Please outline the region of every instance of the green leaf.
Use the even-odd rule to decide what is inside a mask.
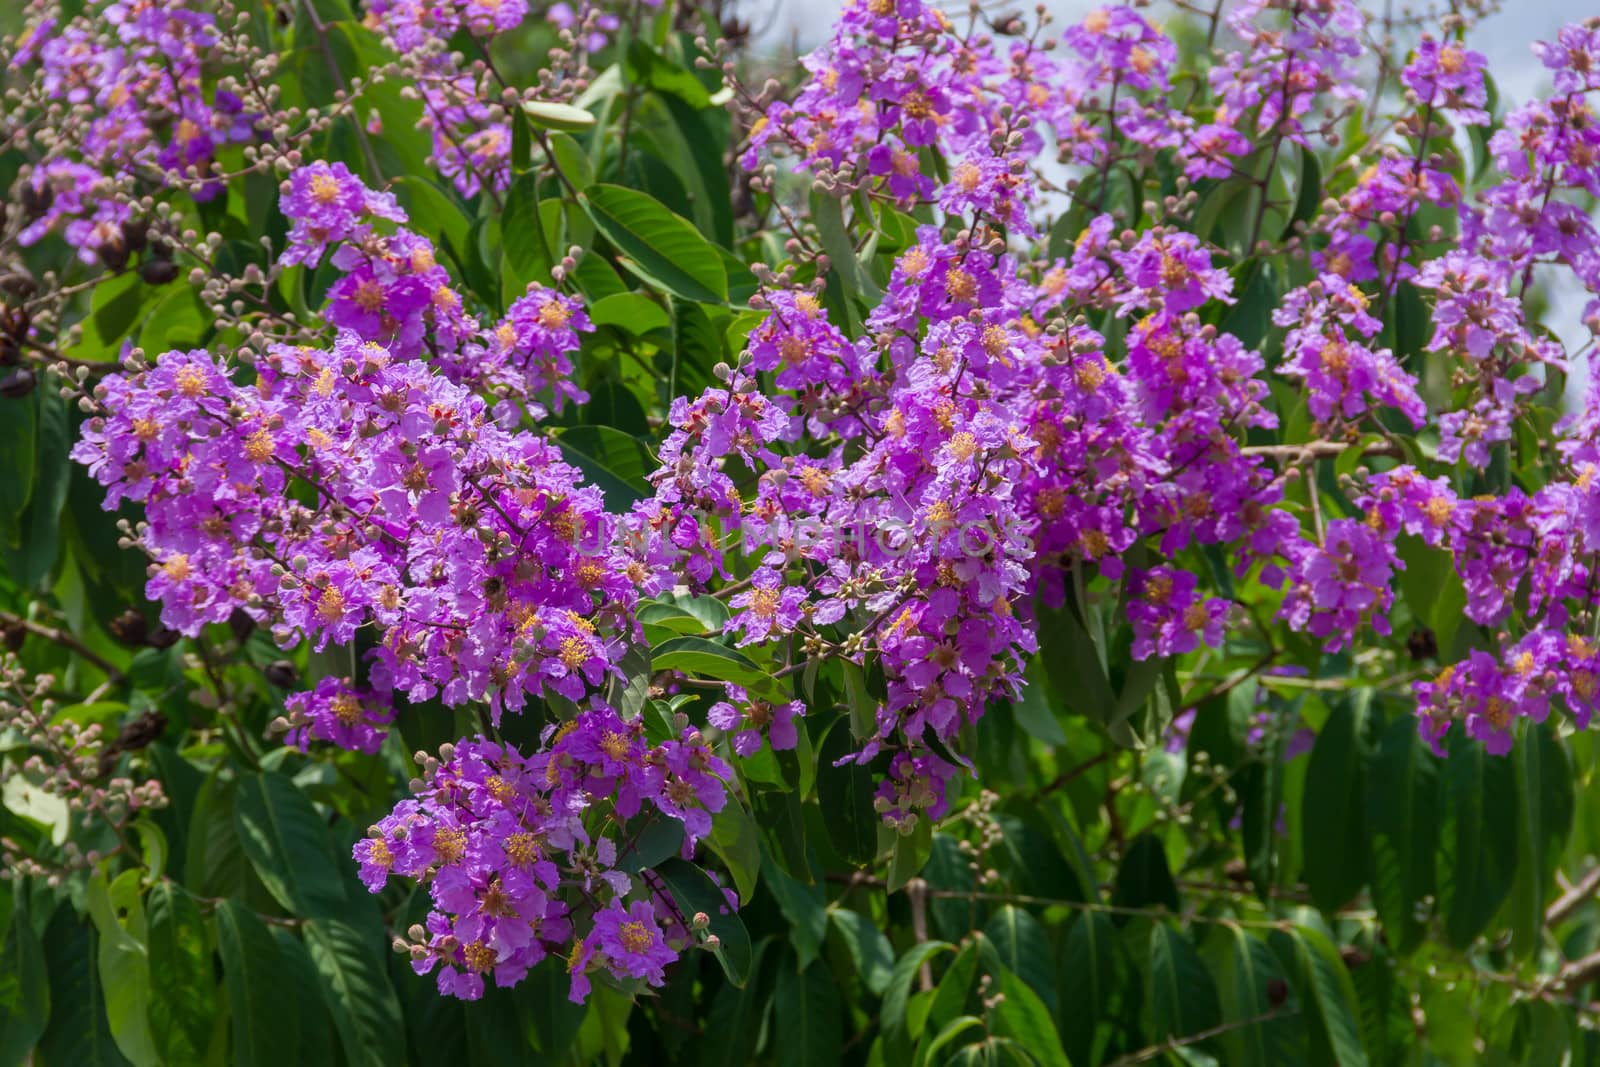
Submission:
[[[36,435],[32,460],[33,491],[26,510],[17,517],[15,525],[17,542],[14,550],[9,540],[9,519],[0,517],[0,554],[11,579],[20,587],[37,588],[49,576],[57,561],[61,547],[60,516],[68,494],[73,466],[68,457],[74,436],[65,401],[53,390],[39,389],[33,394],[37,407]],[[12,477],[9,471],[0,480]]]
[[[673,322],[667,311],[656,301],[641,293],[624,292],[610,295],[594,302],[588,309],[589,318],[597,326],[609,326],[624,330],[635,336],[642,336],[655,330],[669,328]]]
[[[654,818],[640,829],[618,857],[616,866],[625,872],[633,874],[651,867],[681,851],[684,838],[683,824],[679,820],[663,817]]]
[[[645,475],[655,467],[644,447],[635,437],[609,426],[588,425],[566,428],[555,439],[566,460],[584,473],[585,479],[600,488],[610,509],[623,512],[633,503],[649,496],[652,491]]]
[[[1300,1012],[1300,1005],[1291,998],[1274,1007],[1270,986],[1278,982],[1287,990],[1288,984],[1279,962],[1265,942],[1237,927],[1228,927],[1230,938],[1226,960],[1226,977],[1221,996],[1228,1021],[1242,1024],[1278,1012],[1282,1017],[1240,1025],[1222,1038],[1222,1046],[1230,1050],[1228,1063],[1268,1067],[1305,1062],[1306,1051],[1303,1030],[1295,1026],[1289,1017]]]
[[[299,1015],[283,1010],[282,998],[294,987],[289,970],[271,934],[255,914],[235,900],[225,900],[218,906],[215,917],[218,943],[229,1000],[232,1025],[231,1061],[239,1067],[271,1067],[286,1062],[294,1062],[299,1043]]]
[[[338,1040],[330,1013],[322,995],[318,995],[319,977],[304,940],[278,925],[269,930],[279,952],[285,973],[295,988],[307,991],[307,995],[298,997],[298,1027],[294,1031],[298,1036],[300,1061],[304,1063],[331,1063],[338,1059],[337,1044]],[[433,983],[417,982],[436,1000],[448,999],[438,996]],[[405,975],[408,980],[414,979],[414,973],[406,966]]]
[[[652,663],[655,670],[680,670],[687,674],[734,683],[747,689],[771,691],[775,684],[773,679],[742,652],[700,636],[687,635],[671,639],[652,649]]]
[[[1071,922],[1062,959],[1060,1009],[1058,1016],[1060,1031],[1074,1059],[1083,1062],[1094,1062],[1099,1030],[1110,1028],[1112,1003],[1118,992],[1116,929],[1109,916],[1102,912],[1081,912]]]
[[[1129,846],[1119,867],[1112,901],[1117,907],[1132,908],[1145,908],[1159,905],[1174,913],[1181,911],[1178,891],[1170,870],[1164,848],[1159,838],[1148,832],[1138,836]]]
[[[933,1040],[919,1047],[912,1067],[924,1067],[931,1063],[953,1062],[955,1057],[964,1052],[965,1048],[958,1047],[949,1053],[950,1059],[942,1055],[957,1040],[976,1031],[981,1032],[985,1027],[985,1020],[973,1014],[964,1014],[949,1020],[942,1025],[934,1035]]]
[[[761,865],[760,831],[750,813],[738,799],[731,797],[722,810],[714,816],[712,830],[708,843],[728,868],[740,897],[741,903],[748,903],[752,897],[759,880]]]
[[[1308,223],[1315,217],[1323,194],[1320,162],[1314,152],[1305,146],[1299,145],[1299,179],[1295,207],[1280,236],[1280,241],[1286,240],[1294,233],[1294,224],[1298,222]]]
[[[944,941],[928,941],[913,945],[896,962],[883,996],[882,1019],[886,1063],[901,1064],[910,1062],[913,1048],[908,1021],[908,1005],[911,995],[911,987],[919,972],[935,955],[956,951],[954,946]]]
[[[593,183],[595,175],[588,156],[576,140],[564,132],[556,132],[548,137],[549,150],[548,157],[554,167],[558,168],[562,177],[577,191],[581,191]]]
[[[1519,811],[1516,765],[1513,761],[1488,754],[1482,743],[1452,730],[1448,758],[1442,763],[1440,804],[1443,815],[1437,873],[1439,904],[1451,944],[1466,950],[1485,929],[1511,891],[1516,876]],[[1472,877],[1460,876],[1470,870]]]
[[[1434,892],[1434,854],[1438,839],[1438,795],[1436,762],[1419,736],[1414,718],[1402,715],[1387,726],[1366,775],[1366,822],[1369,845],[1368,866],[1373,903],[1393,949],[1406,956],[1420,944],[1427,928],[1415,915],[1420,901]]]
[[[50,986],[43,949],[31,923],[27,908],[20,893],[12,914],[0,959],[0,1067],[15,1067],[25,1062],[45,1029],[51,1013]],[[68,961],[57,960],[58,967]]]
[[[1012,715],[1019,726],[1032,737],[1048,745],[1065,746],[1068,742],[1067,736],[1055,714],[1049,698],[1048,681],[1042,660],[1036,657],[1029,664],[1024,674],[1025,685],[1020,699],[1011,704]]]
[[[561,202],[555,199],[540,200],[539,192],[540,176],[534,172],[526,172],[515,179],[507,192],[501,221],[502,255],[511,283],[510,287],[519,294],[530,285],[547,285],[553,280],[552,269],[564,253],[560,246]]]
[[[1574,816],[1573,782],[1566,751],[1548,723],[1528,727],[1514,750],[1521,815],[1517,868],[1508,907],[1514,949],[1520,957],[1532,952],[1540,943],[1546,899]]]
[[[0,470],[7,472],[0,479],[0,539],[13,546],[18,544],[22,517],[32,496],[36,470],[35,459],[37,443],[38,397],[31,394],[22,398],[0,398]]]
[[[764,831],[768,854],[790,876],[808,885],[815,880],[810,868],[810,853],[807,846],[804,811],[797,792],[780,781],[780,788],[759,790],[752,793],[751,798],[756,819]]]
[[[163,1062],[174,1065],[204,1063],[216,1011],[216,984],[205,922],[193,897],[170,881],[162,880],[151,889],[148,902],[149,948],[151,991],[149,1019]]]
[[[789,925],[789,941],[797,958],[797,970],[804,971],[816,960],[827,934],[828,924],[826,893],[821,885],[807,884],[789,876],[768,857],[761,867],[763,881]]]
[[[1042,1067],[1070,1067],[1069,1060],[1053,1021],[1049,1010],[1032,985],[1008,969],[1002,967],[994,974],[1002,999],[991,1012],[990,1026],[993,1032],[1014,1039],[1027,1050],[1034,1063]]]
[[[629,43],[626,54],[626,72],[631,82],[647,86],[655,91],[676,96],[691,107],[698,109],[710,106],[710,95],[707,89],[691,71],[672,61],[637,37]]]
[[[593,126],[596,121],[594,114],[581,108],[566,104],[541,101],[525,101],[522,106],[523,112],[535,128],[567,132],[581,132]]]
[[[749,936],[740,917],[730,910],[720,888],[700,868],[679,858],[673,858],[659,865],[653,873],[665,886],[684,917],[691,917],[698,912],[704,912],[710,920],[709,933],[716,936],[720,943],[714,952],[729,981],[736,985],[743,985],[749,976],[752,962],[752,949]]]
[[[884,830],[893,837],[892,853],[886,886],[888,892],[893,893],[904,887],[907,882],[921,872],[933,851],[932,821],[926,818],[919,818],[910,833],[901,833],[896,830]]]
[[[844,313],[851,328],[846,332],[853,335],[859,332],[859,314],[855,301],[864,300],[871,306],[881,301],[882,292],[868,273],[861,270],[851,235],[843,220],[843,200],[823,192],[813,192],[811,200],[812,220],[817,226],[823,247],[831,262],[831,269],[843,286],[845,301]]]
[[[1222,1017],[1216,986],[1198,953],[1182,933],[1166,923],[1156,922],[1151,929],[1146,986],[1146,1000],[1150,1012],[1151,1038],[1157,1042],[1170,1038],[1181,1038],[1218,1026]]]
[[[1308,927],[1298,927],[1290,931],[1274,931],[1270,939],[1279,957],[1293,972],[1304,1010],[1310,1021],[1313,1062],[1341,1067],[1367,1067],[1369,1060],[1361,1038],[1356,989],[1338,951],[1322,932]]]
[[[98,966],[105,992],[105,1010],[113,1039],[124,1056],[136,1067],[159,1064],[160,1060],[149,1022],[150,977],[146,922],[139,886],[139,871],[129,869],[109,888],[102,873],[97,872],[88,881],[86,903],[98,934]]]
[[[295,914],[308,917],[340,914],[345,910],[347,898],[325,823],[305,795],[283,775],[268,772],[239,778],[235,814],[240,844],[263,883],[281,905]]]
[[[984,927],[984,933],[991,941],[1005,966],[1030,987],[1052,1014],[1056,1012],[1058,1004],[1054,961],[1051,954],[1049,933],[1031,913],[1012,905],[1005,905],[994,912]]]
[[[854,966],[855,973],[859,975],[868,991],[876,995],[882,995],[891,981],[895,962],[892,946],[883,932],[870,917],[843,907],[832,907],[828,912],[832,925],[844,941]]]
[[[873,805],[876,783],[870,767],[854,762],[836,765],[838,760],[854,752],[854,746],[848,726],[841,720],[831,728],[823,742],[817,768],[817,788],[819,796],[826,798],[827,814],[824,824],[829,840],[843,859],[858,866],[870,864],[876,857],[878,829],[882,821]]]
[[[313,919],[304,926],[304,941],[323,986],[324,999],[333,1018],[348,1064],[384,1067],[405,1061],[404,1033],[398,1001],[385,971],[383,958],[353,925],[337,920]]]
[[[843,1038],[839,990],[829,969],[818,961],[800,970],[783,966],[779,970],[776,987],[776,1061],[782,1067],[833,1067],[841,1061]]]
[[[1363,805],[1363,766],[1359,741],[1361,713],[1355,704],[1348,700],[1337,703],[1319,731],[1307,767],[1301,824],[1304,847],[1304,875],[1315,904],[1329,915],[1347,903],[1364,885],[1366,842]]]
[[[594,184],[579,197],[595,226],[620,252],[622,265],[650,285],[688,300],[719,305],[727,303],[727,276],[716,248],[703,238],[693,226],[646,194],[617,185]]]
[[[128,1063],[113,1039],[108,1026],[105,993],[97,960],[97,936],[94,924],[85,921],[69,906],[58,907],[43,938],[43,953],[49,969],[50,1018],[33,1058],[33,1067],[120,1067]]]
[[[1451,554],[1444,549],[1430,547],[1418,537],[1404,536],[1397,540],[1398,555],[1406,566],[1397,576],[1401,591],[1414,617],[1433,631],[1441,656],[1448,660],[1454,647],[1457,632],[1464,617],[1461,611],[1466,603],[1466,594]]]

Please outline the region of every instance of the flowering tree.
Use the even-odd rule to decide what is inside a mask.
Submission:
[[[1093,11],[1079,24],[908,0],[848,0],[825,45],[793,66],[761,58],[729,4],[706,0],[538,5],[521,0],[31,0],[8,17],[0,215],[0,847],[0,1064],[540,1062],[735,1063],[1587,1063],[1594,1059],[1600,752],[1586,730],[1600,680],[1600,394],[1587,387],[1600,323],[1600,22],[1573,24],[1537,47],[1549,91],[1509,107],[1471,44],[1472,3],[1380,18],[1349,0],[1266,0]]]

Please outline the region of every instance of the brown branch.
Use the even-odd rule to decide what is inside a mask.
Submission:
[[[1232,1031],[1266,1023],[1278,1018],[1298,1014],[1298,1008],[1278,1008],[1263,1014],[1246,1019],[1231,1021],[1182,1037],[1170,1037],[1159,1043],[1127,1054],[1111,1062],[1109,1067],[1125,1067],[1150,1061],[1186,1046],[1199,1043]]]
[[[122,671],[113,664],[87,647],[74,635],[62,629],[41,624],[0,610],[0,625],[9,628],[20,627],[28,632],[69,649],[97,667],[117,684],[126,678]]]
[[[1340,456],[1354,445],[1336,441],[1314,441],[1298,444],[1255,446],[1245,446],[1239,451],[1246,456],[1260,456],[1293,462],[1303,459],[1320,459]],[[1374,443],[1362,449],[1362,456],[1377,457],[1401,458],[1404,452],[1395,443]]]
[[[1545,920],[1546,928],[1553,928],[1568,918],[1581,907],[1595,897],[1596,892],[1600,887],[1600,866],[1599,864],[1552,903],[1546,913]]]

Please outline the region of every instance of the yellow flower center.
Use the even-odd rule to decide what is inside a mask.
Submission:
[[[603,753],[612,760],[621,761],[628,755],[630,745],[628,736],[622,733],[614,731],[607,731],[601,739],[600,746]]]
[[[760,618],[771,618],[776,615],[780,601],[780,594],[776,589],[755,589],[751,596],[750,611]]]
[[[972,302],[977,294],[977,283],[975,277],[971,274],[958,268],[952,267],[947,273],[945,285],[946,291],[950,299],[961,302]]]
[[[178,390],[182,395],[191,398],[197,398],[206,392],[206,376],[200,368],[190,365],[178,370],[175,376],[175,383]]]
[[[642,954],[650,949],[655,939],[642,921],[630,921],[622,925],[619,932],[619,939],[624,949],[631,954]]]
[[[252,433],[246,440],[244,446],[244,452],[247,458],[253,462],[261,463],[271,459],[276,450],[276,443],[267,429],[261,428]]]
[[[563,639],[560,646],[559,657],[562,663],[570,670],[575,670],[581,667],[589,658],[589,649],[586,643],[580,637],[570,636]]]
[[[330,703],[330,709],[336,719],[346,726],[353,726],[361,720],[363,711],[360,701],[350,694],[339,694]]]
[[[923,273],[929,265],[930,261],[926,252],[921,247],[913,247],[902,254],[899,260],[899,266],[904,275],[908,277],[916,277]]]
[[[319,596],[317,604],[317,613],[326,622],[330,624],[338,622],[345,615],[346,603],[342,591],[335,586],[329,585],[322,590]]]
[[[496,962],[496,953],[482,941],[473,941],[463,946],[462,950],[464,961],[469,969],[475,972],[482,973],[491,970]]]
[[[527,867],[540,858],[541,852],[535,836],[531,833],[523,831],[509,835],[506,839],[503,848],[508,859],[514,866]]]
[[[438,828],[433,839],[433,847],[441,863],[445,864],[457,862],[464,857],[467,842],[465,831],[458,828]]]

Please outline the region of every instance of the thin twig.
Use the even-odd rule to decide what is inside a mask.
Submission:
[[[21,627],[30,633],[65,647],[92,663],[116,683],[120,684],[125,677],[122,671],[103,657],[93,651],[74,635],[62,629],[41,624],[4,611],[0,611],[0,625],[8,627]]]

